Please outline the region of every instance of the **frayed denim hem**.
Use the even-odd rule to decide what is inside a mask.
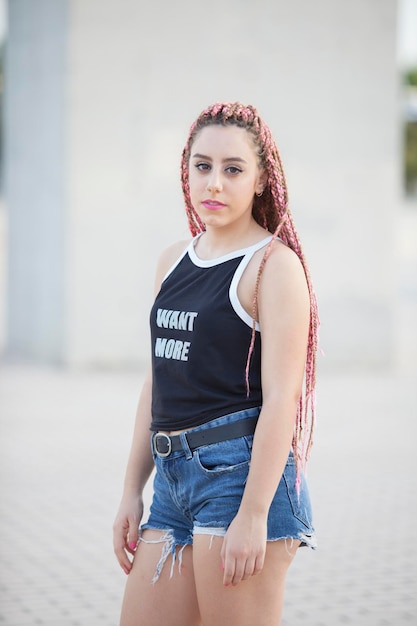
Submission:
[[[172,556],[172,560],[170,574],[170,578],[172,578],[176,562],[178,557],[178,570],[181,574],[183,551],[186,546],[192,544],[192,536],[186,543],[175,542],[174,533],[173,529],[164,529],[147,527],[141,529],[141,533],[139,537],[139,542],[143,542],[145,544],[162,544],[162,551],[161,556],[157,564],[155,572],[151,582],[155,584],[158,580],[161,574],[163,568],[170,554]],[[157,530],[164,533],[158,539],[143,539],[142,531],[147,529],[152,530]],[[177,556],[177,547],[181,547],[180,548]]]

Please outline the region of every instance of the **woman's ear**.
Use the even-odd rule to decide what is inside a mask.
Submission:
[[[260,172],[259,176],[255,191],[256,195],[261,196],[267,184],[267,180],[268,178],[267,173],[265,169],[264,169]]]

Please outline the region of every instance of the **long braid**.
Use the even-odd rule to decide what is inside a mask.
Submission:
[[[310,297],[310,319],[303,391],[299,399],[293,441],[293,446],[297,467],[297,488],[300,484],[300,473],[308,459],[313,440],[313,432],[315,421],[316,356],[317,350],[319,321],[317,304],[308,268],[288,205],[288,191],[283,166],[279,152],[268,127],[253,106],[237,103],[215,103],[203,111],[191,127],[188,140],[182,154],[181,169],[181,179],[187,217],[192,237],[204,231],[205,227],[191,203],[189,184],[189,164],[191,147],[197,134],[201,129],[210,125],[235,125],[245,129],[252,135],[260,167],[267,171],[267,183],[261,197],[255,196],[252,211],[254,219],[264,228],[274,235],[266,249],[258,270],[252,306],[252,332],[245,371],[246,386],[248,395],[250,390],[249,379],[251,359],[255,345],[259,287],[264,267],[271,252],[274,240],[279,236],[298,256],[304,269]]]

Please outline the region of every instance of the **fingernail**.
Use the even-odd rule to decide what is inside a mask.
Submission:
[[[136,543],[135,542],[131,542],[129,545],[129,546],[133,551],[136,547]]]

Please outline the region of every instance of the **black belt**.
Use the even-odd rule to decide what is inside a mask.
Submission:
[[[189,447],[191,451],[203,446],[254,434],[258,419],[258,415],[257,417],[244,419],[234,423],[209,428],[199,431],[190,431],[184,433]],[[153,451],[160,457],[167,457],[173,452],[182,450],[183,446],[180,435],[170,436],[164,433],[156,432],[152,438],[152,443]]]

